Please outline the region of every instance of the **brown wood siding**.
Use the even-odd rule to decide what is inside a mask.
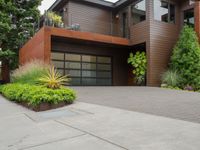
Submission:
[[[84,4],[75,2],[69,1],[68,5],[68,9],[69,21],[70,25],[73,24],[80,24],[81,31],[84,31],[97,33],[110,35],[112,33],[111,30],[111,25],[112,15],[111,11],[101,8]]]
[[[147,41],[149,36],[148,31],[149,30],[148,21],[144,21],[142,22],[130,27],[130,41],[132,45],[134,45],[146,42]]]
[[[71,53],[83,54],[94,55],[106,56],[110,56],[112,57],[113,65],[113,85],[115,86],[119,86],[128,85],[128,66],[127,62],[128,54],[128,49],[113,48],[105,47],[105,46],[103,47],[99,45],[89,44],[83,44],[73,43],[71,44],[64,41],[61,42],[61,40],[52,40],[52,51],[61,51]]]
[[[195,11],[194,9],[195,17],[195,31],[196,31],[199,38],[199,42],[200,40],[200,2],[196,2],[195,5]]]
[[[150,26],[149,38],[150,40],[148,44],[149,47],[147,48],[148,52],[148,79],[147,84],[150,86],[160,86],[161,82],[161,76],[163,72],[167,69],[169,63],[172,50],[178,38],[180,30],[180,8],[178,4],[176,6],[176,23],[174,24],[167,23],[159,21],[154,20],[153,1],[154,0],[149,0],[149,4],[150,12],[149,14]]]

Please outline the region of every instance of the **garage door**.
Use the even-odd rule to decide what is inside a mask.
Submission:
[[[52,63],[58,70],[60,72],[64,75],[68,74],[71,79],[70,85],[81,86],[79,85],[88,86],[112,85],[112,58],[107,56],[88,55],[82,54],[75,54],[59,52],[52,52],[51,57]]]

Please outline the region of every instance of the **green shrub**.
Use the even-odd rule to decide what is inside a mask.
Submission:
[[[128,64],[131,64],[133,67],[133,72],[132,70],[133,74],[137,77],[136,78],[138,84],[142,84],[145,80],[145,76],[147,67],[147,60],[145,52],[136,52],[135,56],[133,53],[130,53],[130,55],[128,59]]]
[[[69,104],[74,102],[73,101],[75,100],[76,96],[75,92],[71,89],[62,87],[59,89],[54,90],[52,89],[47,88],[43,86],[33,85],[27,84],[13,83],[15,84],[10,84],[4,85],[0,88],[0,92],[7,98],[12,101],[19,102],[17,103],[22,103],[24,102],[32,106],[37,106],[41,104],[42,103],[57,104],[61,102],[65,102]]]
[[[12,82],[16,83],[31,84],[35,84],[39,82],[39,78],[40,78],[46,73],[48,68],[49,68],[49,66],[43,62],[38,60],[34,60],[30,62],[25,64],[26,65],[21,66],[17,69],[11,74],[11,78]]]
[[[196,89],[200,89],[200,48],[198,38],[193,28],[191,28],[187,26],[185,26],[182,31],[180,35],[179,39],[176,45],[173,50],[173,54],[171,58],[171,60],[170,69],[174,69],[178,71],[181,79],[180,82],[181,87],[183,88],[188,85],[193,87]]]
[[[178,87],[179,86],[180,78],[178,73],[176,73],[178,72],[173,70],[169,70],[165,72],[162,76],[162,84],[166,84],[166,86]]]

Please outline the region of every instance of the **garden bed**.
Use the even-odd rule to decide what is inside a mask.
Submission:
[[[36,106],[28,105],[28,103],[18,103],[16,104],[22,105],[22,106],[34,111],[38,112],[43,111],[47,111],[48,110],[60,108],[66,106],[70,104],[65,102],[61,102],[57,104],[43,103],[42,103]]]
[[[62,87],[58,89],[50,89],[46,87],[37,85],[22,84],[16,83],[12,83],[14,84],[8,84],[1,86],[0,90],[1,94],[9,100],[21,105],[25,107],[38,112],[38,111],[42,111],[59,108],[73,103],[76,98],[76,94],[73,89]]]

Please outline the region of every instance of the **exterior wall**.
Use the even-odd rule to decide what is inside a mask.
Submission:
[[[199,1],[195,3],[195,11],[194,9],[195,17],[195,31],[196,31],[199,38],[200,40],[200,2]]]
[[[96,45],[89,43],[91,44],[85,44],[71,43],[62,42],[58,40],[56,41],[53,40],[52,45],[52,51],[56,51],[72,53],[84,54],[93,55],[108,56],[112,57],[113,65],[113,85],[115,86],[119,86],[128,85],[128,68],[127,61],[128,53],[128,49],[120,48],[109,48],[106,46]]]
[[[19,58],[20,64],[23,64],[30,61],[34,59],[39,59],[44,61],[48,63],[50,62],[50,57],[49,53],[50,47],[50,37],[48,33],[48,30],[44,28],[42,28],[38,33],[23,46],[20,50],[19,54]]]
[[[170,58],[172,51],[173,48],[178,38],[180,30],[180,7],[179,3],[174,2],[176,5],[176,23],[174,24],[167,23],[159,21],[154,20],[153,0],[149,0],[149,9],[150,7],[149,14],[149,21],[150,27],[149,25],[150,30],[149,35],[149,40],[147,45],[148,63],[148,67],[147,84],[150,86],[160,86],[162,73],[167,69]]]
[[[80,24],[81,31],[85,31],[103,34],[110,35],[111,35],[112,31],[111,33],[112,28],[111,25],[112,15],[111,11],[104,8],[96,7],[97,6],[92,6],[85,4],[69,1],[68,5],[68,9],[69,25],[74,24]]]
[[[24,64],[24,63],[29,61],[33,59],[39,59],[44,60],[44,39],[43,41],[44,37],[44,31],[43,29],[39,31],[38,34],[31,39],[31,41],[29,41],[24,45],[20,51],[19,55],[20,59],[20,64]]]
[[[141,44],[139,43],[144,43],[148,40],[149,36],[149,29],[148,22],[147,20],[142,22],[141,22],[133,26],[133,24],[130,28],[130,42],[132,45]]]

